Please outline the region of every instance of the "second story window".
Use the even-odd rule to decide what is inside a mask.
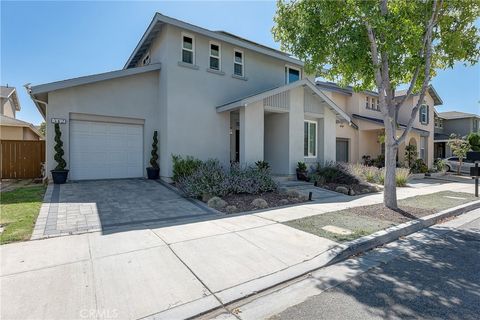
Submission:
[[[220,60],[221,54],[220,44],[215,43],[211,42],[210,44],[209,61],[209,68],[214,70],[218,70],[218,72],[221,68],[221,64]]]
[[[478,119],[474,119],[473,122],[473,132],[477,132],[479,128],[479,124]]]
[[[234,50],[234,75],[242,77],[244,76],[244,57],[243,52],[238,50]]]
[[[419,121],[423,124],[428,124],[428,106],[426,105],[422,105],[420,106],[419,115]]]
[[[293,83],[294,82],[300,80],[301,76],[301,72],[300,69],[293,68],[288,66],[286,66],[285,69],[285,84]]]
[[[379,111],[380,111],[379,99],[376,99],[376,110]]]
[[[370,100],[368,96],[366,98],[366,104],[365,104],[367,109],[370,109],[370,101],[368,100]]]
[[[182,34],[182,62],[190,64],[194,64],[194,40],[193,36],[185,35],[187,34]]]

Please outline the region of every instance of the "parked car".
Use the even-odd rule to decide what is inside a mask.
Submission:
[[[450,157],[446,159],[445,158],[447,170],[448,171],[458,172],[457,171],[460,164],[459,159],[458,157]],[[462,164],[460,171],[462,173],[466,174],[470,174],[470,168],[475,166],[474,162],[471,160],[463,159]]]

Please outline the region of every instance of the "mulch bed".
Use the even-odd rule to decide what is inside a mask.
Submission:
[[[437,211],[434,209],[429,209],[406,206],[399,205],[399,210],[397,211],[387,208],[382,204],[373,205],[351,208],[347,210],[357,215],[363,216],[390,221],[396,223],[403,223],[429,215],[434,213]]]
[[[356,195],[374,193],[379,191],[377,187],[372,185],[366,184],[356,184],[350,185],[334,183],[326,183],[317,186],[327,189],[328,190],[339,192],[335,190],[338,187],[344,187],[348,189],[349,191],[347,195]],[[353,192],[350,191],[353,190]]]
[[[236,194],[228,195],[221,198],[228,203],[228,206],[235,206],[237,209],[232,213],[238,212],[242,212],[256,210],[260,209],[255,207],[251,204],[254,199],[261,198],[267,201],[269,208],[281,206],[285,205],[278,202],[283,199],[288,199],[288,205],[300,203],[305,202],[305,200],[298,198],[289,198],[286,194],[282,194],[277,192],[266,192],[266,193],[254,195],[250,194]],[[226,212],[225,207],[219,211]]]

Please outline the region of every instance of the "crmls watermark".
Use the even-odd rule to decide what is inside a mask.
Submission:
[[[118,319],[119,317],[118,310],[116,309],[104,309],[100,310],[92,309],[84,309],[80,310],[79,315],[81,319]]]

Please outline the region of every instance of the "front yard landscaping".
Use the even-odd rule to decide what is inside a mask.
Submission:
[[[202,200],[210,207],[223,212],[232,213],[263,209],[307,201],[308,197],[293,190],[279,190],[277,182],[273,179],[268,163],[264,161],[258,161],[255,165],[243,166],[234,163],[228,168],[223,167],[218,160],[214,159],[203,161],[190,157],[184,157],[172,155],[174,184],[188,196],[194,198]]]
[[[0,207],[1,211],[0,220],[0,224],[3,231],[0,235],[0,244],[4,244],[17,241],[21,241],[30,239],[42,202],[45,191],[45,187],[37,184],[28,184],[11,191],[2,192],[0,195],[1,199],[1,203]]]
[[[419,218],[450,208],[473,201],[478,200],[473,194],[446,191],[407,198],[399,201],[399,205],[400,211],[396,211],[386,208],[381,204],[351,208],[339,211],[322,214],[286,222],[286,225],[335,241],[340,242],[349,241],[395,225]]]

